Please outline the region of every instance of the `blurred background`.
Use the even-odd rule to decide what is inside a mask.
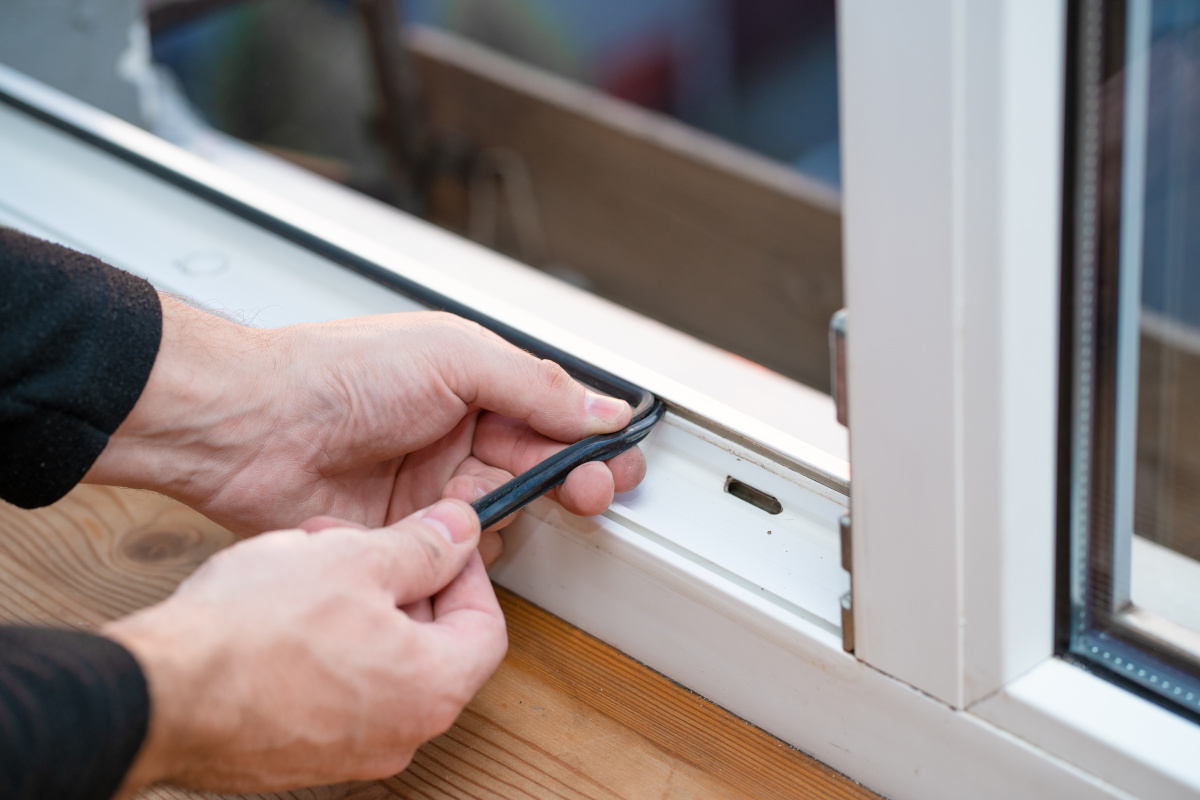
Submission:
[[[401,0],[396,17],[405,25],[435,28],[475,42],[527,64],[676,119],[766,155],[835,187],[839,183],[836,50],[834,0],[506,0]],[[164,17],[153,37],[153,59],[171,70],[198,112],[211,124],[242,139],[330,157],[368,175],[378,164],[378,140],[367,123],[375,106],[374,81],[362,20],[351,0],[264,0],[229,4],[195,17]]]
[[[281,159],[396,207],[813,388],[829,390],[827,324],[842,302],[835,0],[273,0],[0,0],[0,60],[211,160],[268,183],[263,158]]]

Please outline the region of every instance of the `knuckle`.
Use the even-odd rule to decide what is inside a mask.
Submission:
[[[434,582],[440,574],[447,552],[445,540],[425,525],[419,525],[410,530],[411,553],[409,554],[412,577],[418,581],[427,582]]]
[[[384,779],[395,775],[403,771],[410,765],[415,753],[415,748],[404,746],[390,748],[384,753],[365,758],[350,774],[351,780],[367,781]]]
[[[507,654],[509,643],[506,626],[502,623],[496,627],[494,635],[488,645],[489,665],[490,667],[489,674],[497,669],[503,661]]]
[[[468,680],[461,676],[462,664],[447,663],[445,654],[438,656],[430,655],[419,660],[425,661],[428,670],[423,684],[430,688],[413,716],[414,734],[423,742],[437,737],[449,730],[457,720],[464,709],[474,697],[474,691]]]
[[[476,337],[488,337],[488,332],[486,328],[477,322],[460,317],[451,315],[456,324],[463,330]]]
[[[439,699],[430,710],[423,721],[424,727],[422,739],[427,741],[443,734],[452,727],[471,698],[467,697],[463,698],[451,695],[447,695]]]
[[[448,480],[442,487],[440,494],[440,498],[469,498],[471,494],[471,490],[473,479],[470,475],[456,475]]]
[[[424,341],[424,351],[432,363],[436,364],[443,374],[460,384],[465,385],[470,383],[471,373],[477,369],[479,360],[486,357],[489,349],[495,346],[489,341],[486,329],[474,322],[444,311],[427,312],[425,322],[427,334]]]
[[[388,759],[383,772],[383,777],[389,777],[405,770],[410,765],[415,754],[415,749],[405,749],[400,752],[394,754]]]
[[[482,326],[477,323],[446,311],[430,311],[429,313],[431,323],[452,335],[456,334],[460,335],[479,336],[483,330]]]
[[[578,385],[562,366],[550,360],[544,359],[539,361],[537,369],[537,378],[539,385],[551,393],[557,394],[574,390]]]

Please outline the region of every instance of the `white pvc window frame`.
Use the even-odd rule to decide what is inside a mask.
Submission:
[[[857,657],[950,706],[987,720],[1122,789],[1141,795],[1171,794],[1200,787],[1200,728],[1054,657],[1058,332],[1064,101],[1068,12],[1066,0],[939,0],[917,4],[872,0],[842,0],[839,11],[843,172],[854,548],[852,573]]]
[[[896,4],[881,0],[849,0],[840,7],[847,305],[850,310],[849,356],[856,652],[869,663],[956,707],[969,706],[1052,654],[1059,243],[1065,7],[1058,1]]]

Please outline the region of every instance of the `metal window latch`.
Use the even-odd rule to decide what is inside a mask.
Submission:
[[[831,317],[829,338],[830,342],[832,395],[835,403],[837,421],[842,425],[848,427],[848,408],[846,362],[846,338],[848,311],[842,308]]]
[[[830,324],[830,343],[832,395],[835,402],[837,421],[848,428],[848,412],[846,342],[848,313],[846,309],[841,309],[833,315]],[[840,597],[842,638],[843,650],[854,653],[854,623],[852,601],[853,580],[852,561],[852,527],[850,514],[845,514],[839,520],[841,555],[841,565],[851,576],[851,589]]]

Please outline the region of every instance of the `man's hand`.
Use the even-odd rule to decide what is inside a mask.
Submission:
[[[152,717],[148,737],[123,787],[126,792],[157,780],[219,791],[267,791],[392,775],[407,766],[417,746],[445,731],[502,660],[507,644],[504,621],[476,549],[479,535],[477,516],[461,501],[449,500],[380,530],[362,530],[326,519],[309,521],[303,529],[273,532],[236,544],[212,557],[164,602],[106,626],[103,633],[125,645],[144,667],[151,694]]]
[[[293,525],[313,515],[326,514],[372,527],[385,526],[445,496],[471,502],[574,440],[622,428],[631,418],[628,403],[588,392],[553,363],[537,359],[473,323],[442,313],[397,314],[264,331],[242,327],[163,297],[164,327],[162,347],[143,395],[84,481],[155,489],[185,502],[241,535]],[[644,475],[645,460],[636,448],[607,462],[581,465],[552,496],[575,514],[602,513],[615,493],[633,489]],[[499,554],[499,537],[486,534],[480,549],[488,563]]]

